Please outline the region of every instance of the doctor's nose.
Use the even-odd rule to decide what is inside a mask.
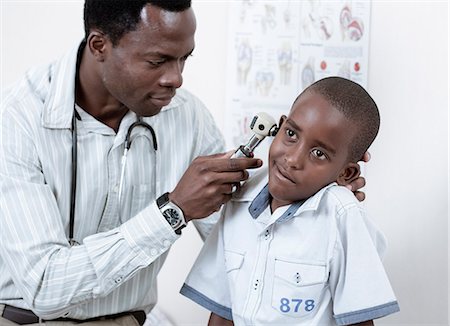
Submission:
[[[167,65],[166,70],[160,79],[160,85],[165,87],[178,88],[182,86],[183,80],[182,74],[184,67],[184,63],[174,61],[172,62],[171,63]]]

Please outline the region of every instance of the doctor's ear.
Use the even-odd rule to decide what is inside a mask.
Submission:
[[[87,46],[89,50],[96,59],[98,61],[104,61],[104,60],[108,39],[105,34],[100,31],[96,30],[92,30],[87,38]]]
[[[349,184],[355,180],[360,176],[360,166],[356,163],[350,162],[343,168],[339,175],[337,179],[337,183],[340,185],[345,186]]]

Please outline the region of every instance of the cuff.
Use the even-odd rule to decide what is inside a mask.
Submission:
[[[170,226],[161,213],[156,204],[156,202],[153,202],[137,215],[120,226],[120,230],[125,239],[133,250],[137,252],[138,255],[145,257],[149,264],[170,248],[170,247],[179,237]]]
[[[228,320],[232,320],[232,312],[231,308],[226,307],[217,303],[191,287],[185,283],[180,290],[181,294],[187,297],[203,307],[219,316]]]
[[[338,325],[345,325],[354,324],[369,320],[380,318],[399,311],[400,310],[397,301],[369,308],[357,311],[336,315],[334,317]]]

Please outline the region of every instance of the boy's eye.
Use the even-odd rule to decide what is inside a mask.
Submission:
[[[295,132],[292,130],[287,128],[285,132],[288,137],[291,138],[295,138],[296,136]]]
[[[326,154],[322,151],[318,149],[313,149],[312,151],[312,155],[318,159],[321,160],[326,160],[327,158]]]

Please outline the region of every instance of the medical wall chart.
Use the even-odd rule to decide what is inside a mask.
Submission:
[[[341,76],[352,80],[365,87],[367,86],[368,56],[370,17],[370,1],[326,1],[312,0],[272,1],[242,0],[230,2],[226,96],[226,116],[225,125],[227,146],[232,149],[245,142],[250,136],[249,122],[255,113],[263,111],[273,116],[277,121],[282,114],[287,114],[296,96],[309,85],[315,81],[328,76]]]

